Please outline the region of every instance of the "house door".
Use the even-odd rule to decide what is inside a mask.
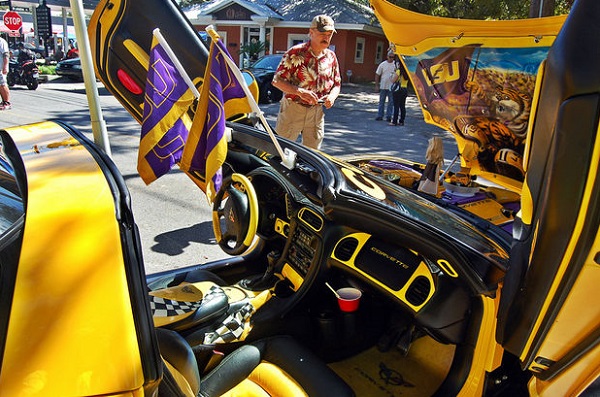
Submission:
[[[271,53],[271,27],[243,27],[241,53],[243,65],[247,66],[257,60],[260,56]]]

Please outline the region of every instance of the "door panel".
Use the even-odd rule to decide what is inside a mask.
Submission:
[[[600,17],[600,2],[592,0],[579,0],[574,6],[562,30],[551,48],[545,63],[531,135],[526,148],[527,159],[520,223],[515,229],[515,241],[511,255],[511,266],[505,279],[499,316],[497,339],[510,352],[520,357],[524,367],[531,369],[541,379],[559,378],[562,372],[573,366],[598,345],[597,330],[600,324],[600,311],[594,301],[600,281],[598,229],[600,225],[600,179],[598,172],[600,149],[598,122],[600,101],[600,29],[595,21]]]

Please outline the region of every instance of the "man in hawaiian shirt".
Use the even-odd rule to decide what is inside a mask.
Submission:
[[[309,29],[309,41],[292,47],[284,54],[273,79],[272,84],[285,94],[281,101],[276,127],[276,131],[279,135],[295,141],[302,132],[302,143],[308,147],[319,149],[324,138],[324,115],[323,106],[328,109],[332,107],[340,92],[341,82],[338,61],[335,53],[328,48],[335,29],[333,19],[325,15],[319,15],[314,18]]]

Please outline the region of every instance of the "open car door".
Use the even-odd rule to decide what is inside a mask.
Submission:
[[[600,218],[600,178],[598,172],[600,160],[599,119],[600,105],[600,29],[596,21],[600,18],[600,1],[578,0],[563,25],[564,16],[514,21],[473,21],[431,17],[404,10],[383,0],[370,0],[386,34],[405,66],[422,107],[425,120],[450,132],[456,137],[461,167],[521,194],[521,208],[513,234],[514,239],[509,268],[501,292],[496,338],[503,348],[520,359],[522,368],[534,374],[528,388],[531,395],[578,395],[600,376],[600,307],[592,301],[600,284],[599,226]]]
[[[535,97],[538,99],[531,118],[532,127],[527,146],[521,213],[515,229],[511,261],[502,292],[497,338],[506,350],[518,356],[524,368],[531,370],[534,375],[529,394],[577,395],[600,375],[600,307],[595,301],[600,283],[600,241],[598,236],[600,217],[600,177],[598,170],[600,159],[599,119],[600,109],[600,28],[596,22],[600,16],[600,3],[592,0],[578,0],[554,43],[542,68]]]
[[[174,1],[152,0],[141,2],[129,2],[120,0],[100,1],[90,21],[88,28],[96,72],[107,88],[140,124],[143,118],[144,90],[148,70],[150,49],[154,30],[157,26],[156,21],[160,21],[160,32],[195,85],[200,87],[208,58],[208,50],[191,24],[180,11]]]

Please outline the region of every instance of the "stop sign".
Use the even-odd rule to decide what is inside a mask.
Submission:
[[[10,30],[16,31],[20,29],[22,26],[22,19],[20,15],[16,12],[12,11],[9,11],[4,14],[3,19],[5,26]]]

